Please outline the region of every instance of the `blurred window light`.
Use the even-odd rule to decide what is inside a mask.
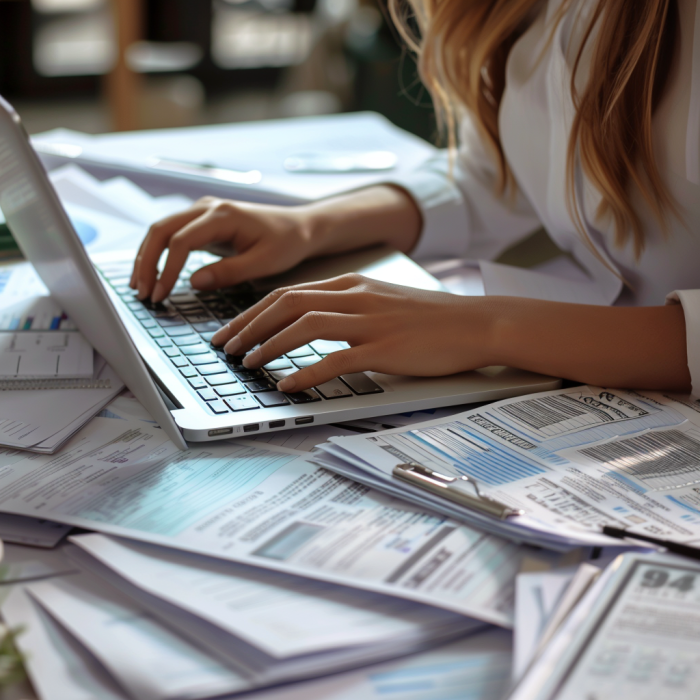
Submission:
[[[288,13],[274,14],[237,9],[225,11],[220,10],[216,13],[213,26],[212,47],[212,59],[218,66],[225,69],[242,68],[280,67],[301,63],[310,53],[312,42],[312,30],[311,21],[308,15]]]
[[[126,49],[126,60],[130,68],[136,72],[147,73],[185,71],[192,69],[202,61],[203,51],[198,45],[188,42],[169,42],[165,43],[141,41],[133,44]]]
[[[48,22],[36,30],[33,45],[33,58],[35,68],[39,74],[49,77],[79,75],[103,75],[111,70],[116,60],[116,48],[112,23],[109,13],[58,19]]]
[[[105,5],[106,0],[30,0],[34,10],[40,13],[49,14],[92,11],[101,8]]]

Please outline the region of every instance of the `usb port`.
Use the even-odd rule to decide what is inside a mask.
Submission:
[[[251,424],[243,426],[243,430],[245,432],[251,432],[258,431],[260,426],[258,425],[260,424]]]
[[[297,425],[308,424],[313,422],[314,421],[314,417],[312,416],[307,417],[295,418],[295,424]]]
[[[228,428],[224,428],[209,430],[207,434],[211,437],[223,435],[232,434],[234,428],[230,427]]]
[[[285,426],[285,420],[279,420],[275,421],[271,421],[268,426],[272,429],[273,428],[280,428]]]

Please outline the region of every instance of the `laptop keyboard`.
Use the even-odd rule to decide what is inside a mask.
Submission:
[[[154,343],[179,372],[198,399],[214,415],[294,404],[303,404],[380,393],[384,390],[367,375],[360,373],[345,375],[309,390],[295,393],[283,393],[277,390],[276,382],[298,369],[310,366],[329,354],[348,347],[346,343],[339,341],[317,340],[277,358],[260,369],[246,369],[242,364],[243,356],[234,357],[211,345],[211,339],[217,330],[263,297],[247,283],[211,292],[196,291],[189,284],[189,276],[202,265],[192,262],[182,271],[177,284],[167,299],[160,303],[138,300],[135,291],[128,286],[132,269],[130,263],[111,263],[98,266],[100,271],[133,315],[148,333]]]

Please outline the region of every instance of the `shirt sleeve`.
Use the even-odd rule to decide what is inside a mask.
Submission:
[[[681,304],[684,312],[686,331],[687,357],[689,371],[691,376],[692,394],[696,397],[700,397],[700,290],[687,290],[683,291],[674,291],[666,297],[666,304]]]
[[[493,259],[508,247],[541,226],[539,218],[528,200],[519,188],[512,194],[506,193],[502,198],[496,194],[497,169],[494,157],[484,144],[472,120],[466,116],[460,124],[460,147],[455,156],[451,173],[448,153],[444,151],[422,164],[417,170],[391,181],[404,189],[414,198],[424,218],[421,238],[411,257],[422,259],[446,256],[465,257],[477,259]]]

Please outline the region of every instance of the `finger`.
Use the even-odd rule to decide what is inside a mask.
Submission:
[[[300,370],[282,379],[277,385],[279,390],[288,393],[293,393],[321,385],[339,376],[367,370],[367,350],[365,346],[359,346],[336,352],[329,355],[319,362],[306,368]]]
[[[351,274],[337,277],[327,280],[296,285],[292,287],[281,287],[271,292],[261,300],[221,328],[212,338],[212,343],[220,347],[225,345],[250,323],[285,294],[293,290],[306,291],[343,291],[357,285],[358,281],[365,280],[359,275]]]
[[[165,265],[156,283],[151,295],[152,301],[159,302],[167,296],[177,281],[180,272],[184,266],[191,251],[201,249],[213,242],[217,242],[225,238],[233,238],[235,234],[235,223],[215,214],[210,210],[187,224],[170,238],[167,245],[168,251]]]
[[[248,368],[258,368],[288,352],[320,338],[327,340],[343,340],[354,344],[358,337],[358,326],[367,318],[340,313],[314,311],[304,315],[296,321],[268,339],[246,357],[243,362],[244,366]],[[243,354],[246,349],[242,349],[237,354]]]
[[[345,291],[303,290],[293,288],[282,295],[271,305],[241,329],[239,333],[226,344],[227,351],[232,353],[229,347],[237,354],[243,354],[255,345],[264,341],[303,318],[310,333],[316,333],[312,339],[324,338],[327,330],[324,326],[327,313],[348,314],[361,311]],[[300,347],[296,345],[289,348]]]
[[[226,286],[232,286],[250,280],[266,276],[275,272],[275,267],[278,263],[273,253],[263,246],[255,245],[247,250],[234,256],[228,257],[220,261],[204,267],[199,270],[191,277],[190,282],[194,288],[205,291]]]
[[[171,237],[184,226],[201,215],[203,211],[201,207],[194,207],[183,212],[174,215],[153,224],[150,228],[141,246],[135,264],[135,277],[134,281],[138,290],[139,298],[145,298],[151,294],[157,277],[157,267],[162,253],[165,249]]]

